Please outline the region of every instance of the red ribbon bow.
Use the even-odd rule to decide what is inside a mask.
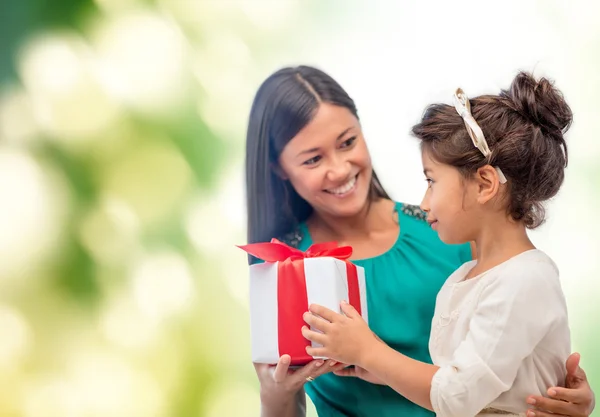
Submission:
[[[346,246],[338,247],[337,242],[331,242],[315,244],[311,245],[305,252],[287,245],[276,239],[272,239],[271,242],[257,243],[239,246],[238,247],[255,257],[268,262],[281,262],[289,259],[294,260],[306,258],[323,257],[333,257],[337,259],[344,260],[349,259],[352,254],[352,247]]]
[[[300,330],[305,324],[303,315],[308,309],[308,297],[307,293],[304,266],[304,259],[320,257],[332,257],[344,261],[346,265],[348,288],[348,302],[361,314],[360,294],[357,269],[355,265],[348,261],[352,253],[352,247],[348,246],[338,247],[337,242],[330,242],[311,245],[305,252],[282,243],[276,239],[272,239],[271,242],[257,243],[239,246],[238,247],[255,257],[270,263],[279,262],[277,281],[279,355],[290,354],[292,365],[303,365],[314,359],[306,354],[305,348],[312,343],[304,338]]]

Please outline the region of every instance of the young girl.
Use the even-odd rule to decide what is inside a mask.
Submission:
[[[570,353],[570,337],[565,300],[560,284],[557,267],[547,255],[536,249],[525,232],[538,226],[544,221],[543,202],[555,196],[563,182],[567,156],[564,134],[571,124],[572,113],[559,91],[546,79],[535,80],[530,74],[521,73],[513,80],[510,90],[469,100],[459,88],[455,95],[455,106],[440,104],[429,107],[420,123],[413,127],[413,134],[421,140],[422,162],[428,185],[421,207],[427,214],[427,221],[445,243],[454,244],[475,241],[478,260],[465,263],[449,277],[437,296],[429,344],[433,365],[412,359],[390,348],[375,336],[350,305],[341,305],[344,316],[313,304],[304,319],[314,329],[302,328],[305,337],[324,346],[306,349],[308,353],[355,365],[356,369],[341,372],[388,385],[409,400],[442,416],[524,415],[527,408],[523,400],[531,393],[545,393],[548,386],[565,378],[564,363]]]

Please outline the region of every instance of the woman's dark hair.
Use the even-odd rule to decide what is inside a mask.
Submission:
[[[327,74],[318,69],[307,66],[301,66],[293,68],[282,68],[266,79],[258,90],[251,109],[247,133],[246,150],[246,192],[248,220],[247,238],[249,243],[269,241],[272,237],[280,237],[292,231],[301,222],[305,221],[313,211],[312,207],[295,191],[290,182],[281,178],[276,172],[279,157],[286,144],[294,137],[313,119],[321,102],[347,108],[358,120],[358,115],[354,102],[339,84]],[[389,198],[373,171],[369,197],[371,201],[380,197]]]
[[[544,223],[545,211],[542,203],[557,194],[564,179],[564,170],[568,161],[567,145],[564,136],[572,122],[572,112],[560,91],[545,77],[538,81],[530,74],[521,71],[515,78],[508,90],[502,90],[499,95],[483,95],[470,100],[473,117],[481,128],[491,151],[487,158],[474,146],[468,134],[463,120],[454,107],[444,104],[436,104],[427,108],[421,122],[412,128],[412,134],[421,140],[421,148],[429,153],[435,161],[456,167],[464,177],[469,178],[481,167],[487,164],[499,167],[507,178],[508,196],[507,210],[513,219],[522,221],[530,230]]]

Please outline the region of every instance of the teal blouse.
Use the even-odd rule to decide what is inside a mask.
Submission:
[[[365,269],[369,325],[374,332],[392,348],[414,359],[431,363],[428,346],[431,325],[437,293],[449,275],[462,264],[472,259],[470,244],[456,245],[444,244],[426,222],[424,213],[416,206],[397,203],[400,231],[396,242],[388,251],[376,257],[352,261]],[[375,385],[356,378],[340,377],[327,373],[304,386],[314,404],[320,417],[360,416],[393,417],[429,417],[434,414],[414,404],[386,386]],[[283,239],[304,251],[313,243],[306,224],[300,224],[297,230]]]

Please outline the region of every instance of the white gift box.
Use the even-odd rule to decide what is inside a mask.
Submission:
[[[283,265],[279,262],[257,264],[250,266],[250,305],[252,356],[252,361],[256,363],[276,364],[281,355],[289,353],[292,357],[292,365],[303,365],[313,359],[306,353],[305,348],[311,343],[301,335],[301,328],[305,323],[301,316],[308,311],[309,304],[318,304],[340,313],[340,303],[345,300],[354,306],[368,323],[367,301],[364,269],[348,262],[331,257],[308,257],[308,258],[284,261],[288,265]],[[299,276],[303,268],[305,276]],[[320,345],[312,343],[315,347]]]

